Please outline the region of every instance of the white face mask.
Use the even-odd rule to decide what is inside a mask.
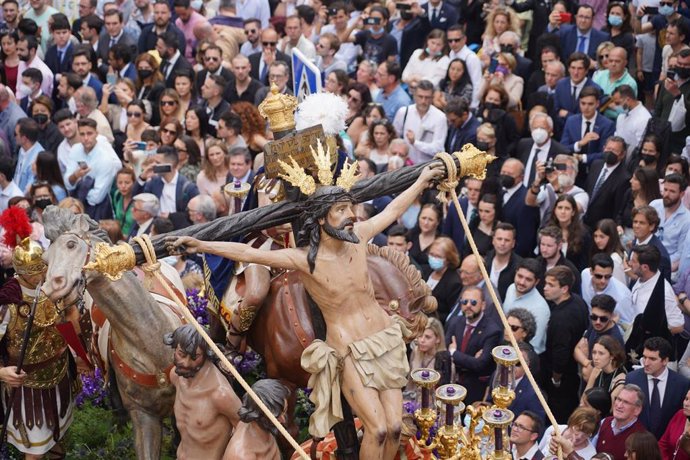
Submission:
[[[549,136],[548,131],[542,128],[537,128],[533,130],[532,130],[531,134],[532,138],[536,144],[540,145],[544,143],[548,140]]]

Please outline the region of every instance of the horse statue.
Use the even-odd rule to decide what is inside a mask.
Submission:
[[[66,210],[50,206],[44,213],[45,234],[53,242],[43,256],[49,267],[42,289],[51,300],[69,305],[81,302],[85,290],[90,294],[94,305],[91,309],[92,320],[99,325],[98,316],[105,316],[109,323],[102,324],[99,337],[92,340],[102,342],[101,357],[110,361],[103,369],[113,368],[122,402],[132,421],[138,460],[160,459],[163,417],[172,415],[175,390],[167,378],[173,364],[171,349],[163,343],[163,336],[182,324],[181,315],[175,312],[175,303],[163,296],[164,288],[155,282],[147,289],[140,269],[125,272],[119,280],[111,280],[101,273],[82,268],[92,259],[93,249],[97,243],[110,243],[106,233],[99,229],[97,223],[85,215],[75,215]],[[160,270],[184,301],[184,289],[175,269],[163,263]]]

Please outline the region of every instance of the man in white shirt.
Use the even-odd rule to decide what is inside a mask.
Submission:
[[[8,206],[8,201],[12,198],[18,196],[23,196],[24,194],[12,180],[14,169],[13,161],[7,156],[0,156],[0,212],[4,211]]]
[[[308,59],[313,62],[316,58],[316,50],[314,44],[302,34],[301,22],[297,14],[286,18],[285,29],[286,35],[280,41],[278,45],[278,49],[288,55],[292,57],[292,50],[296,48]]]
[[[431,160],[437,152],[443,151],[448,130],[448,126],[445,114],[431,104],[434,91],[433,84],[427,80],[422,80],[415,91],[414,104],[406,107],[402,107],[397,111],[393,124],[399,136],[405,139],[410,146],[410,159],[415,163]]]
[[[479,105],[479,91],[482,81],[482,66],[479,57],[467,47],[467,38],[462,26],[458,25],[452,25],[447,32],[447,40],[450,48],[449,57],[452,62],[455,59],[460,59],[464,61],[466,69],[472,83],[472,100],[470,106],[472,108],[477,108]]]
[[[591,309],[592,298],[598,295],[605,294],[615,299],[616,303],[615,315],[617,315],[616,322],[621,324],[625,330],[630,327],[636,315],[632,309],[632,301],[630,289],[624,283],[613,277],[614,263],[610,256],[605,254],[600,253],[593,256],[589,268],[584,269],[581,274],[582,278],[582,298]]]
[[[637,99],[635,93],[631,87],[627,85],[620,85],[612,92],[612,99],[616,105],[623,108],[623,113],[619,114],[616,120],[616,124],[615,135],[620,136],[625,140],[628,146],[626,163],[630,161],[632,153],[639,145],[646,128],[651,115],[642,102]]]
[[[68,159],[71,150],[73,146],[80,142],[77,126],[77,121],[73,113],[67,108],[61,109],[54,115],[54,121],[64,139],[59,145],[57,151],[57,158],[62,176],[65,173]]]
[[[543,427],[543,422],[535,413],[528,411],[524,411],[516,417],[511,426],[510,437],[512,458],[518,460],[526,459],[543,458],[536,456],[539,451],[538,441]]]
[[[323,33],[319,38],[316,47],[316,52],[318,56],[316,59],[316,64],[324,75],[326,75],[334,70],[340,70],[347,71],[347,63],[337,57],[340,46],[340,41],[336,35],[331,33]]]

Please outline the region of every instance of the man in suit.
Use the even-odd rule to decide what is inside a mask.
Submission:
[[[536,396],[535,390],[525,376],[525,369],[521,366],[516,366],[514,371],[515,379],[515,398],[509,409],[515,414],[521,414],[525,411],[532,412],[542,423],[542,428],[545,417],[545,411]],[[537,374],[539,358],[535,351],[529,342],[519,341],[518,346],[519,350],[533,374]],[[538,436],[541,434],[541,430],[534,430]]]
[[[210,44],[204,53],[204,59],[203,63],[204,69],[197,73],[195,83],[197,94],[201,94],[201,88],[208,78],[209,75],[220,75],[229,83],[228,88],[230,87],[234,79],[234,75],[230,69],[222,65],[223,61],[223,54],[221,48],[214,44]],[[226,93],[225,98],[227,99],[229,95]]]
[[[141,176],[149,179],[143,184],[138,180],[133,193],[141,193],[139,192],[151,193],[159,199],[160,203],[160,215],[166,217],[170,214],[178,212],[186,212],[190,199],[200,194],[196,184],[190,181],[184,176],[179,174],[176,169],[179,159],[177,151],[174,147],[168,146],[161,146],[156,153],[155,165],[171,165],[173,171],[159,174],[153,174],[153,165],[145,169]]]
[[[576,158],[582,163],[579,168],[578,186],[583,184],[587,176],[589,164],[602,157],[604,141],[615,133],[615,123],[598,113],[600,93],[597,88],[585,88],[580,92],[579,99],[580,113],[568,116],[563,131],[561,142],[569,151],[577,152]]]
[[[99,45],[99,39],[104,27],[104,23],[102,19],[93,13],[81,19],[80,32],[82,39],[81,44],[89,47],[93,53],[97,52]]]
[[[557,131],[560,132],[564,124],[567,117],[573,114],[580,113],[579,96],[582,90],[586,87],[592,86],[599,88],[587,75],[589,70],[591,61],[585,53],[573,53],[568,59],[567,64],[569,78],[560,80],[556,85],[554,99],[553,113],[555,114],[558,127]]]
[[[625,141],[620,136],[612,136],[607,139],[603,149],[605,158],[594,161],[591,165],[585,188],[590,198],[587,210],[582,220],[585,224],[593,228],[599,220],[606,218],[615,218],[618,212],[623,209],[625,191],[630,187],[628,174],[624,166],[624,162],[627,148]]]
[[[544,423],[544,416],[528,410],[520,412],[511,425],[510,438],[512,449],[512,458],[522,460],[540,460],[544,458],[543,454],[539,449],[538,441],[542,431]],[[534,392],[531,397],[538,402]],[[517,414],[512,408],[513,404],[510,410]],[[526,386],[530,386],[528,382]]]
[[[524,187],[529,187],[535,180],[537,173],[537,162],[546,163],[560,154],[568,154],[569,150],[556,140],[552,139],[554,128],[553,120],[548,114],[537,112],[530,118],[529,123],[531,134],[531,138],[524,138],[519,141],[516,146],[515,155],[525,166],[525,172],[523,180]]]
[[[664,432],[670,420],[682,405],[690,385],[690,380],[667,367],[672,353],[672,345],[666,340],[659,337],[651,337],[644,342],[643,357],[644,357],[643,368],[627,374],[626,383],[637,385],[641,388],[645,396],[643,408],[639,418],[643,425],[659,439]]]
[[[192,67],[182,54],[177,46],[177,37],[173,31],[167,31],[158,37],[156,45],[157,50],[162,59],[161,66],[161,71],[165,80],[167,88],[174,88],[175,77],[177,73],[189,73],[193,72]]]
[[[523,185],[525,166],[518,160],[514,158],[508,158],[501,167],[499,179],[504,190],[503,195],[503,221],[512,224],[517,231],[517,239],[515,252],[522,257],[529,257],[536,244],[536,236],[539,219],[539,209],[525,205],[525,198],[528,189]]]
[[[118,79],[122,79],[126,78],[136,82],[137,73],[133,61],[134,57],[131,47],[120,43],[113,45],[109,51],[109,55],[110,65],[115,74]]]
[[[573,351],[586,329],[589,323],[587,306],[579,296],[570,292],[576,279],[569,268],[562,266],[556,266],[545,273],[544,297],[549,303],[551,314],[547,328],[546,347],[545,351],[541,356],[543,387],[548,396],[549,404],[558,423],[565,423],[574,409],[578,406],[579,400],[578,390],[580,381],[577,363],[573,356]]]
[[[447,152],[453,152],[460,151],[463,146],[468,143],[475,144],[477,140],[476,134],[477,130],[481,123],[470,111],[468,101],[462,98],[451,98],[444,109],[449,123],[449,130],[446,142],[445,148]]]
[[[467,404],[482,400],[489,383],[489,377],[496,367],[491,354],[492,349],[497,346],[502,338],[502,328],[484,315],[485,303],[483,291],[477,287],[465,287],[461,294],[460,304],[463,315],[454,318],[446,325],[446,342],[450,356],[456,367],[457,382],[467,388],[467,395],[465,399]],[[478,351],[482,352],[477,357]]]
[[[549,25],[548,30],[557,33],[560,39],[561,47],[561,57],[566,58],[576,51],[587,54],[590,58],[595,59],[598,46],[603,42],[609,40],[609,34],[593,28],[594,9],[589,5],[581,4],[578,8],[576,16],[576,25],[560,24],[560,14],[556,13],[552,13],[549,18]]]
[[[133,196],[133,202],[132,215],[135,222],[128,236],[128,240],[131,240],[133,237],[151,233],[152,223],[155,217],[157,217],[160,211],[160,206],[158,198],[153,193],[140,193]]]
[[[103,84],[92,72],[92,58],[93,52],[88,45],[81,45],[76,47],[72,59],[72,71],[81,78],[84,85],[91,87],[95,91],[98,101],[100,101],[102,97],[102,90]]]
[[[450,26],[458,24],[459,20],[459,9],[441,0],[430,0],[423,8],[429,20],[432,29],[440,29],[446,32]]]
[[[131,47],[134,53],[138,47],[133,37],[124,30],[123,13],[115,9],[110,9],[105,13],[104,18],[105,31],[102,32],[99,38],[97,53],[99,61],[99,69],[103,75],[107,74],[109,62],[109,50],[116,44],[122,44]]]
[[[53,40],[53,45],[48,48],[44,61],[47,66],[52,69],[55,77],[60,74],[70,72],[72,68],[73,46],[70,41],[71,33],[69,21],[66,16],[59,14],[54,17],[50,27]],[[56,78],[53,85],[53,94],[47,96],[52,96],[56,101],[58,83]]]
[[[291,61],[291,57],[276,49],[279,37],[276,31],[272,29],[266,29],[261,32],[261,40],[262,52],[253,54],[249,56],[251,67],[250,76],[255,79],[260,81],[264,86],[269,86],[268,74],[270,65],[277,60],[287,63],[289,68],[289,76],[292,72]],[[290,81],[287,86],[293,86]]]
[[[168,0],[155,0],[153,4],[154,22],[143,26],[138,41],[138,52],[143,53],[152,50],[156,48],[157,40],[158,36],[171,30],[175,34],[177,41],[177,49],[184,55],[186,48],[186,40],[184,34],[175,25],[171,19],[172,15],[171,4]]]
[[[493,284],[497,285],[500,296],[504,299],[509,286],[513,283],[517,266],[523,259],[512,251],[515,247],[516,235],[515,227],[508,223],[499,222],[496,226],[492,241],[493,249],[486,254],[485,261],[485,265],[491,276]]]
[[[478,219],[478,210],[477,208],[480,196],[482,181],[468,176],[465,180],[464,188],[466,192],[464,196],[460,197],[459,202],[462,210],[469,224],[470,224]],[[458,250],[461,254],[464,252],[465,240],[465,234],[464,229],[460,223],[457,209],[452,202],[448,209],[448,217],[443,221],[442,234],[450,237],[455,243]]]

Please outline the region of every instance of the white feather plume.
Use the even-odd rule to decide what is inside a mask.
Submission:
[[[330,93],[322,92],[309,95],[298,105],[297,111],[295,116],[296,124],[296,129],[300,130],[321,124],[326,135],[336,135],[345,129],[345,122],[348,112],[347,102],[341,97]]]

